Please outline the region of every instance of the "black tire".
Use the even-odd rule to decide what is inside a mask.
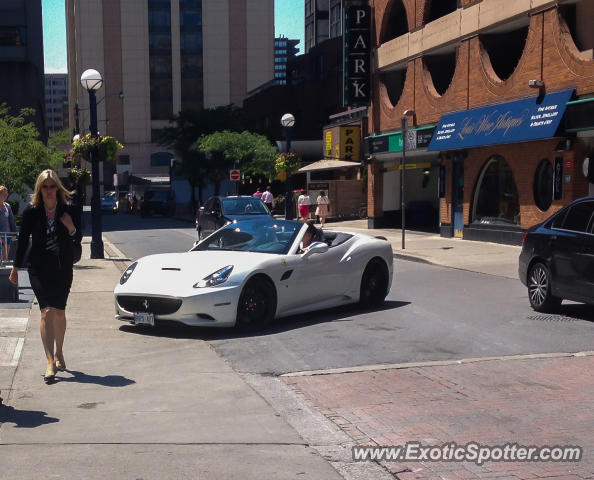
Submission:
[[[562,300],[552,294],[552,276],[548,267],[544,263],[538,262],[530,267],[527,279],[528,293],[530,304],[535,311],[547,313],[554,312],[558,310]]]
[[[236,328],[241,331],[253,331],[261,329],[273,321],[276,311],[276,294],[274,286],[269,280],[263,277],[254,277],[248,281],[242,290],[238,303],[236,323]]]
[[[388,273],[387,268],[382,261],[377,259],[369,262],[364,271],[361,282],[359,303],[362,308],[371,308],[380,306],[383,302],[388,292]]]

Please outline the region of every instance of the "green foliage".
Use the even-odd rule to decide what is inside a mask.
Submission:
[[[277,154],[276,149],[266,137],[246,131],[240,133],[224,130],[202,137],[198,141],[198,149],[203,152],[221,152],[222,156],[216,164],[211,165],[211,168],[224,170],[233,166],[238,166],[245,175],[263,175],[267,177],[273,176],[274,170],[274,161]]]
[[[39,173],[46,168],[54,168],[59,161],[60,156],[51,151],[39,140],[39,134],[33,122],[26,120],[34,115],[35,111],[29,108],[21,110],[18,116],[10,115],[8,104],[1,104],[0,109],[0,183],[6,186],[10,193],[15,192],[21,196],[25,196],[27,188],[32,189]]]
[[[71,145],[71,135],[69,129],[65,129],[58,132],[54,132],[50,133],[48,140],[48,148],[58,149],[61,147]]]
[[[277,155],[275,160],[274,167],[277,174],[282,172],[290,175],[296,172],[301,166],[301,158],[300,154],[292,152],[286,153],[284,152]]]
[[[118,150],[122,149],[123,145],[118,142],[118,140],[113,137],[107,136],[100,136],[94,137],[89,133],[73,141],[72,145],[71,156],[73,160],[78,160],[82,158],[90,161],[92,152],[97,152],[100,160],[107,160],[114,161],[117,157]]]
[[[72,163],[69,173],[69,178],[72,185],[79,184],[83,185],[88,184],[91,177],[91,171],[86,168],[82,167],[76,161]]]

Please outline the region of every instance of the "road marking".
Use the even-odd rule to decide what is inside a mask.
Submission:
[[[21,354],[22,349],[24,342],[24,338],[6,337],[0,337],[0,366],[16,367]]]
[[[471,358],[451,360],[401,363],[395,364],[381,364],[361,366],[326,369],[285,373],[279,376],[286,377],[294,377],[324,375],[349,373],[353,373],[377,370],[385,370],[415,368],[441,366],[458,365],[489,361],[500,361],[519,360],[540,359],[553,358],[576,357],[594,356],[594,351],[584,351],[572,353],[550,353],[515,355]]]

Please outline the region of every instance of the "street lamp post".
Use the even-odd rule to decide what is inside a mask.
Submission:
[[[287,113],[282,116],[281,120],[281,124],[284,128],[286,140],[286,153],[290,153],[291,141],[291,137],[292,129],[295,123],[295,117],[291,113]],[[292,192],[292,188],[291,173],[287,172],[286,184],[285,207],[285,220],[293,220]]]
[[[401,120],[402,124],[402,137],[403,143],[402,158],[400,176],[400,190],[401,212],[402,247],[403,251],[405,248],[405,179],[406,157],[406,148],[408,125],[408,120],[407,116],[410,115],[414,116],[414,111],[409,109],[405,111]]]
[[[92,224],[91,259],[100,259],[104,258],[104,247],[102,239],[102,223],[100,207],[99,164],[98,152],[91,150],[92,176],[92,188],[93,192],[91,204]],[[89,97],[90,123],[89,129],[92,136],[97,138],[97,110],[96,91],[101,88],[103,81],[99,72],[90,68],[81,74],[81,85],[88,91]]]

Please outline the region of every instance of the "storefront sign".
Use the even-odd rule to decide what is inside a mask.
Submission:
[[[397,152],[401,152],[403,148],[402,136],[401,132],[375,137],[367,137],[366,139],[368,143],[368,151],[373,154]],[[407,143],[407,150],[422,149],[427,147],[433,135],[434,128],[423,127],[419,129],[410,129],[406,131],[409,136],[409,140]],[[413,148],[410,142],[416,141],[416,146]]]
[[[504,143],[519,142],[553,137],[564,113],[567,102],[573,93],[573,89],[545,95],[543,101],[537,104],[537,98],[530,98],[507,103],[443,115],[435,131],[428,150],[433,151],[456,149]]]
[[[354,107],[370,105],[370,74],[371,70],[370,57],[371,35],[371,11],[368,5],[344,7],[343,61],[343,78],[344,82],[343,97],[343,105]]]
[[[554,162],[553,183],[553,200],[562,200],[563,194],[563,157],[557,157]]]
[[[324,154],[325,158],[348,161],[359,161],[361,156],[361,131],[359,126],[353,125],[354,126],[332,127],[324,131]]]

